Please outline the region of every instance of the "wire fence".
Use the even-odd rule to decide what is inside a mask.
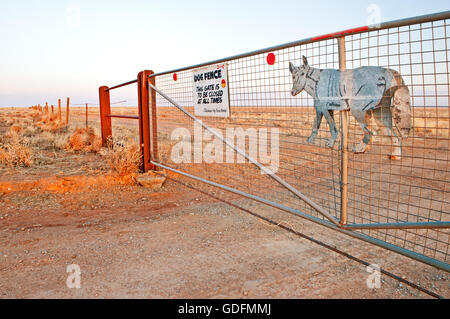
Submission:
[[[449,190],[450,92],[449,79],[449,14],[430,17],[417,23],[386,24],[377,29],[345,35],[345,54],[348,70],[364,66],[380,66],[399,72],[410,92],[412,128],[408,137],[401,140],[401,160],[393,161],[389,156],[394,148],[395,140],[382,124],[378,123],[376,114],[368,121],[374,135],[365,154],[348,153],[348,225],[373,225],[409,223],[443,222],[445,227],[434,228],[366,227],[354,231],[423,256],[448,264],[450,207]],[[338,37],[323,37],[323,39],[226,60],[228,72],[230,116],[226,118],[198,117],[202,122],[225,136],[227,129],[243,129],[246,134],[245,143],[241,145],[247,153],[254,144],[265,149],[266,160],[274,143],[278,143],[279,153],[277,175],[323,208],[338,220],[341,214],[342,184],[342,138],[338,139],[333,149],[327,148],[326,143],[330,134],[328,125],[323,123],[314,146],[307,142],[315,118],[314,99],[305,92],[295,97],[291,94],[293,82],[289,64],[302,65],[302,56],[307,57],[310,66],[320,69],[339,69]],[[159,162],[170,167],[270,201],[321,219],[326,219],[307,203],[278,183],[274,182],[269,175],[261,174],[260,169],[242,158],[224,142],[218,140],[164,97],[157,95]],[[174,72],[156,75],[156,87],[190,113],[194,114],[192,67]],[[172,135],[177,128],[186,128],[183,139],[193,144],[190,157],[174,161],[173,150],[180,141]],[[364,135],[358,122],[351,115],[348,127],[349,147],[363,139]],[[194,158],[205,147],[210,158]],[[223,160],[228,151],[236,159],[231,163]],[[268,52],[277,58],[273,65],[267,62]],[[335,116],[337,127],[342,129],[341,117]],[[265,145],[261,144],[261,134],[268,136]],[[278,132],[277,136],[270,138],[271,132]]]
[[[449,271],[450,205],[449,190],[450,104],[449,57],[450,11],[438,14],[385,23],[375,27],[365,27],[299,41],[186,68],[150,75],[155,83],[157,114],[157,151],[152,151],[151,159],[155,165],[180,172],[182,177],[215,194],[217,187],[230,191],[227,199],[247,209],[252,209],[253,201],[242,201],[242,195],[263,203],[301,216],[359,238]],[[303,65],[302,56],[307,58],[309,67],[315,70],[342,69],[343,65],[349,70],[367,66],[377,66],[392,70],[399,74],[409,92],[411,126],[407,137],[395,132],[396,114],[393,106],[396,96],[389,100],[387,107],[377,107],[365,114],[368,131],[362,131],[361,122],[350,116],[347,124],[347,111],[333,113],[339,134],[333,148],[327,147],[330,142],[330,126],[323,122],[314,143],[309,139],[316,118],[315,97],[305,91],[293,97],[293,78],[291,62],[297,67]],[[227,64],[230,117],[194,116],[193,73],[200,67],[217,64]],[[256,163],[274,169],[275,175],[263,174],[260,167],[241,154],[256,154]],[[372,136],[364,153],[346,151],[366,140]],[[183,157],[173,155],[181,150],[185,152]],[[314,79],[314,70],[307,74]]]

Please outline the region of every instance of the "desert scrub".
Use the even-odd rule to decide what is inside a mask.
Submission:
[[[18,134],[23,130],[22,126],[15,124],[13,124],[10,128],[10,134]]]
[[[11,140],[9,143],[0,144],[0,163],[12,167],[28,167],[33,164],[32,155],[32,150],[28,146],[24,145],[22,140],[16,135],[12,135]]]
[[[31,137],[37,135],[40,131],[37,127],[33,125],[30,125],[26,127],[20,132],[22,136],[27,137]]]
[[[99,152],[102,146],[102,142],[101,138],[95,132],[93,128],[89,127],[90,128],[80,128],[76,129],[74,133],[70,136],[68,141],[66,145],[66,150],[71,151],[94,152],[94,153]]]
[[[31,129],[32,132],[27,132],[27,129],[22,133],[24,137],[24,141],[31,147],[36,148],[40,150],[55,151],[63,150],[66,148],[67,142],[69,138],[69,134],[56,134],[44,131],[37,129]]]
[[[106,150],[102,151],[102,155],[105,157],[111,171],[115,174],[121,176],[125,176],[137,173],[139,170],[141,156],[138,148],[137,144],[132,142],[131,140],[118,142],[112,142],[111,140],[107,142],[109,146]]]
[[[58,119],[58,116],[55,114],[47,114],[49,115],[44,115],[40,117],[36,117],[34,121],[36,126],[40,128],[42,131],[46,131],[54,133],[63,133],[67,132],[68,128],[66,124]]]

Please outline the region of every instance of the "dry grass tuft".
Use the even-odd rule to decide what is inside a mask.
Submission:
[[[33,162],[32,157],[32,152],[30,148],[20,142],[20,140],[16,137],[14,137],[11,143],[4,144],[0,144],[0,162],[1,164],[13,167],[27,167],[31,166]]]
[[[35,126],[34,125],[30,125],[23,128],[23,129],[20,133],[22,136],[27,137],[32,137],[41,132],[41,130]]]
[[[22,130],[23,129],[22,126],[15,124],[11,126],[10,129],[10,133],[13,134],[19,134]]]
[[[30,116],[33,121],[33,122],[37,123],[42,121],[43,116],[41,112],[35,112],[30,115]]]
[[[40,125],[41,130],[45,132],[58,133],[62,133],[67,131],[67,125],[59,121],[54,121],[46,124]]]
[[[93,153],[99,152],[102,146],[102,142],[101,137],[95,134],[94,129],[90,128],[78,128],[70,138],[66,145],[66,149],[70,151],[95,152]]]
[[[112,143],[108,143],[111,145],[104,154],[112,172],[117,175],[122,177],[129,176],[135,174],[139,171],[140,164],[140,160],[141,156],[138,147],[134,142],[128,141],[127,143],[123,143],[124,146]]]
[[[54,122],[56,122],[58,119],[56,114],[48,114],[43,116],[42,116],[41,120],[41,124],[48,124]]]
[[[33,116],[33,120],[40,129],[45,132],[60,133],[66,132],[67,130],[67,125],[59,120],[57,115],[56,114],[52,114],[41,116],[38,114],[34,115]]]
[[[61,150],[65,150],[69,136],[69,134],[54,134],[50,132],[46,132],[40,131],[36,128],[31,128],[23,132],[22,135],[27,143],[26,144],[38,149],[39,151],[43,150],[52,151]]]

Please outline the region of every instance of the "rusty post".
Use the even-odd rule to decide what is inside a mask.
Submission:
[[[86,130],[88,127],[88,103],[86,103],[86,113],[85,111],[86,115]]]
[[[66,124],[70,123],[69,122],[69,109],[70,99],[71,98],[67,97],[67,101],[66,112]]]
[[[140,140],[140,144],[142,159],[142,170],[146,172],[155,168],[153,164],[151,164],[151,152],[152,154],[151,145],[155,146],[151,139],[151,135],[152,137],[150,126],[150,103],[149,80],[149,76],[154,72],[147,70],[140,72],[137,77],[138,83],[139,122]],[[156,100],[155,96],[151,96],[152,102],[152,109],[155,108],[155,111],[151,113],[156,115],[156,101],[153,101],[154,99]]]
[[[341,131],[341,154],[342,158],[341,165],[341,208],[340,225],[347,225],[348,198],[348,118],[349,110],[344,110],[340,112],[340,118],[342,126]],[[338,38],[339,61],[339,65],[340,71],[346,71],[346,56],[345,41],[345,37]]]
[[[151,149],[150,160],[157,162],[158,162],[159,158],[158,154],[157,123],[157,119],[156,96],[156,91],[152,89],[150,91],[150,101],[151,105],[150,110],[151,132],[150,130],[151,136],[151,140],[150,138],[151,146],[150,144]],[[152,85],[156,87],[156,78],[152,76],[149,80]],[[151,75],[155,73],[151,70],[149,75]],[[155,169],[156,167],[152,168]]]
[[[45,108],[44,111],[45,109],[45,114],[48,114],[49,110],[48,106],[48,102],[46,102],[45,104]]]
[[[112,135],[111,119],[110,117],[111,113],[109,88],[107,86],[103,86],[99,88],[99,94],[100,116],[101,126],[102,142],[102,146],[107,146],[108,140]]]
[[[51,112],[53,115],[54,111],[54,107],[55,106],[51,105]]]
[[[61,116],[61,99],[58,99],[58,121],[60,122],[62,121]]]

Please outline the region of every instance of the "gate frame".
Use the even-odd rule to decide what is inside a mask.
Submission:
[[[266,48],[211,61],[162,72],[150,74],[150,79],[165,75],[203,67],[209,65],[222,63],[259,54],[268,53],[274,51],[325,40],[336,39],[338,40],[339,67],[341,71],[346,69],[346,60],[345,37],[348,35],[352,35],[392,28],[441,20],[450,19],[450,10],[442,12],[397,20],[366,26],[346,30],[315,37],[308,38]],[[417,223],[410,222],[398,223],[392,223],[390,227],[376,227],[377,224],[355,224],[347,225],[348,189],[348,128],[349,110],[340,111],[342,123],[341,135],[342,139],[342,153],[340,184],[341,190],[341,207],[339,224],[341,228],[346,229],[358,230],[367,229],[414,229],[437,228],[450,228],[450,222],[436,221],[437,222]]]

